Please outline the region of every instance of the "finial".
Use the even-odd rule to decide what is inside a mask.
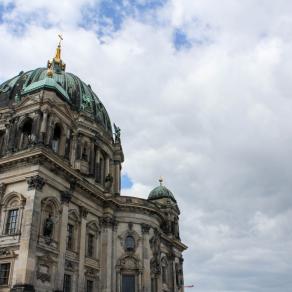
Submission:
[[[63,39],[63,38],[61,34],[58,34],[59,40],[58,46],[56,50],[56,53],[55,58],[54,58],[57,63],[60,63],[61,59],[61,43]]]
[[[160,186],[164,185],[163,184],[163,178],[161,176],[159,179]]]
[[[48,65],[47,66],[48,70],[47,73],[48,77],[52,77],[54,73],[61,73],[61,71],[65,71],[65,67],[67,66],[63,62],[61,58],[61,43],[63,40],[63,38],[61,34],[58,34],[59,40],[59,42],[56,51],[55,57],[51,60],[48,61]]]

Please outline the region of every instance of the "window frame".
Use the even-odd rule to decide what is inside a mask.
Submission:
[[[74,242],[75,228],[74,224],[73,224],[69,222],[68,221],[67,228],[66,245],[66,250],[73,251],[75,250]],[[69,232],[69,225],[70,227],[71,237],[69,237],[70,233]]]
[[[73,278],[71,274],[65,273],[64,272],[63,283],[63,292],[71,292],[72,290],[72,282]],[[66,287],[66,283],[67,283],[66,279],[69,279],[69,287]],[[68,289],[70,290],[67,290]]]
[[[0,287],[5,287],[9,286],[10,282],[11,275],[12,263],[10,261],[6,261],[4,262],[0,262],[0,277],[1,275],[1,266],[4,265],[9,265],[8,273],[7,282],[5,283],[1,283],[1,280],[0,282]],[[1,276],[0,278],[1,279]]]
[[[12,208],[7,210],[5,226],[4,229],[5,235],[11,236],[17,234],[18,228],[19,212],[19,208]],[[12,215],[14,214],[11,212],[16,212],[16,215]],[[13,228],[10,226],[14,225],[14,227]],[[14,219],[12,222],[11,218]],[[11,231],[12,229],[12,233]]]

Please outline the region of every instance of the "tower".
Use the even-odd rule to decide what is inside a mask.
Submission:
[[[75,292],[94,292],[183,291],[182,253],[187,247],[180,241],[178,225],[179,210],[173,194],[161,184],[150,193],[148,200],[134,197],[121,196],[121,169],[124,158],[119,129],[115,124],[113,133],[109,115],[98,97],[87,84],[74,74],[65,71],[66,67],[61,56],[61,40],[54,58],[48,62],[47,67],[20,73],[15,77],[0,85],[0,193],[1,197],[0,236],[0,291]]]

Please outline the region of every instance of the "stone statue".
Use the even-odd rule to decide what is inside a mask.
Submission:
[[[115,134],[114,132],[115,138],[115,142],[119,142],[120,141],[120,137],[121,129],[117,126],[116,125],[114,122],[114,126]]]
[[[51,219],[51,214],[49,214],[49,216],[45,221],[43,235],[46,237],[50,237],[52,236],[54,223],[52,217]]]
[[[110,191],[111,188],[113,183],[113,176],[109,173],[105,178],[105,187],[106,191]]]

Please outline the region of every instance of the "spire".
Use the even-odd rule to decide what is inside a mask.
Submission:
[[[66,71],[65,70],[66,65],[63,62],[61,58],[61,43],[63,39],[62,35],[60,34],[58,35],[59,39],[59,42],[57,47],[55,56],[53,59],[49,60],[47,66],[48,70],[47,71],[47,75],[48,77],[52,77],[54,73],[60,74],[62,71]]]
[[[61,43],[63,39],[62,35],[60,34],[58,34],[59,39],[59,43],[57,49],[56,48],[56,52],[55,59],[54,57],[55,62],[60,63],[61,59]]]
[[[159,179],[160,186],[164,185],[163,184],[163,178],[161,176]]]

